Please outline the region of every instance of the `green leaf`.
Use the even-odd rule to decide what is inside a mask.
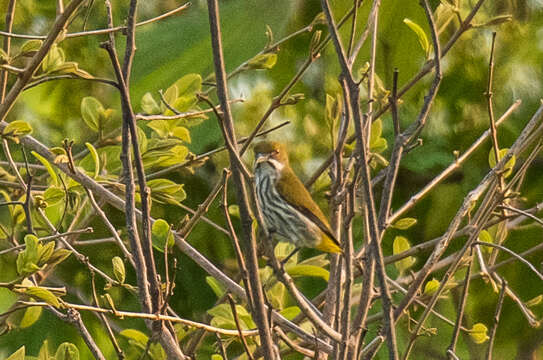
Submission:
[[[149,339],[147,335],[140,331],[135,329],[124,329],[126,330],[122,330],[119,334],[124,337],[133,341],[133,344],[139,347],[143,350],[146,346]]]
[[[206,276],[206,282],[210,287],[218,298],[222,297],[225,293],[226,291],[222,284],[216,280],[216,279],[210,276]]]
[[[393,243],[393,255],[399,254],[410,249],[409,241],[405,237],[401,236],[395,236]],[[394,263],[394,264],[400,273],[400,276],[407,270],[412,267],[416,260],[413,256],[409,256]]]
[[[38,244],[38,256],[37,265],[40,267],[46,264],[49,260],[54,252],[55,246],[55,241],[51,241],[44,245],[40,244]]]
[[[186,96],[189,95],[193,95],[201,91],[202,87],[202,78],[200,74],[188,74],[176,81],[174,85],[178,88],[178,97]]]
[[[176,101],[179,96],[179,92],[177,87],[175,84],[171,86],[163,93],[163,97],[167,104],[171,105],[169,106],[174,106],[174,102]],[[160,102],[160,107],[163,113],[168,114],[172,114],[170,110],[168,109],[164,103],[165,102]]]
[[[81,114],[85,122],[90,129],[97,132],[101,129],[101,125],[100,121],[101,113],[105,111],[103,106],[96,98],[92,97],[84,97],[81,102]]]
[[[543,294],[541,294],[525,302],[525,305],[528,307],[532,307],[541,304],[543,301]]]
[[[41,40],[34,39],[32,40],[26,41],[20,48],[18,56],[23,56],[30,57],[34,56],[37,51],[41,48],[43,41]]]
[[[160,107],[150,92],[146,92],[142,98],[141,103],[141,107],[143,111],[147,114],[157,114],[161,112],[161,111]]]
[[[170,180],[164,179],[155,179],[148,181],[148,185],[151,190],[151,195],[157,202],[162,203],[168,203],[172,204],[177,205],[186,198],[186,193],[183,188],[185,186],[182,184],[180,185]]]
[[[428,281],[425,285],[423,293],[425,295],[431,296],[438,290],[439,286],[440,285],[438,280],[434,278],[432,280]]]
[[[34,297],[36,297],[41,299],[50,305],[55,306],[53,307],[59,308],[61,305],[58,298],[51,292],[49,290],[39,287],[29,287],[25,290],[25,294]]]
[[[62,49],[61,50],[55,43],[45,57],[41,64],[43,73],[47,73],[53,71],[58,67],[64,63],[65,59],[64,53]]]
[[[40,317],[42,313],[42,306],[31,306],[26,309],[19,325],[20,328],[26,328],[32,326]]]
[[[10,58],[6,52],[1,48],[0,49],[0,64],[8,64],[10,60]]]
[[[478,236],[478,240],[482,242],[491,243],[491,244],[494,243],[494,240],[491,234],[486,230],[481,230]],[[492,247],[486,246],[482,246],[483,252],[487,253],[491,253],[492,251]]]
[[[169,121],[165,120],[154,120],[146,123],[147,126],[155,131],[158,136],[162,138],[167,138],[170,131],[170,127],[171,125]]]
[[[95,180],[98,176],[100,171],[100,162],[97,150],[96,149],[91,143],[87,142],[85,144],[94,162],[95,167],[94,168],[94,173],[93,177]]]
[[[260,54],[249,60],[245,67],[247,69],[269,69],[273,68],[276,63],[277,59],[277,54],[272,52],[268,53]]]
[[[50,187],[45,191],[43,195],[43,199],[47,202],[48,206],[54,205],[64,200],[65,196],[65,191],[57,187]]]
[[[112,258],[113,271],[116,278],[119,283],[123,284],[125,280],[126,274],[125,268],[123,260],[120,257],[116,256]]]
[[[153,223],[152,228],[152,242],[154,247],[159,251],[164,252],[165,245],[167,244],[167,247],[170,248],[174,245],[175,241],[170,226],[166,221],[162,219],[158,219]]]
[[[288,274],[294,277],[299,276],[319,277],[327,281],[329,280],[329,274],[328,270],[315,266],[311,265],[295,264],[297,265],[286,266],[286,270]]]
[[[380,118],[372,122],[371,126],[370,141],[370,148],[372,148],[376,147],[377,141],[381,138],[382,134],[382,121]]]
[[[18,274],[25,276],[31,274],[40,269],[40,268],[37,264],[39,258],[38,251],[38,239],[35,235],[29,234],[24,237],[25,245],[25,250],[19,253],[17,257],[16,264]]]
[[[172,135],[186,142],[186,143],[190,143],[191,141],[190,133],[188,129],[184,127],[178,126],[172,130]]]
[[[25,347],[24,345],[21,347],[15,352],[6,359],[7,360],[25,360]]]
[[[293,320],[295,317],[299,315],[301,311],[299,307],[295,306],[289,306],[291,307],[287,307],[280,311],[280,314],[284,317],[289,320]]]
[[[53,359],[49,354],[49,348],[47,338],[43,343],[40,349],[38,356],[38,360],[49,360]]]
[[[72,252],[70,250],[59,248],[61,249],[56,249],[48,260],[48,265],[53,266],[60,263],[70,256]]]
[[[4,129],[2,133],[3,136],[13,141],[18,144],[19,142],[19,137],[31,134],[32,132],[32,127],[26,122],[22,120],[16,120],[9,123]]]
[[[406,230],[411,227],[415,225],[417,223],[417,219],[408,217],[400,219],[392,225],[392,227],[401,230]]]
[[[371,145],[370,146],[370,150],[374,153],[381,153],[387,149],[388,147],[388,143],[386,139],[382,137],[380,137]]]
[[[240,218],[240,214],[239,207],[237,204],[233,204],[228,206],[228,212],[231,217]]]
[[[211,360],[224,360],[224,358],[219,354],[212,354],[211,356]]]
[[[503,177],[506,178],[510,176],[512,172],[516,162],[516,158],[514,154],[507,162],[504,166],[503,169]],[[495,167],[497,163],[495,156],[494,149],[491,149],[489,153],[488,162],[491,168]],[[503,148],[505,149],[500,149],[498,153],[499,160],[501,160],[507,153],[509,149],[507,148]]]
[[[55,360],[79,360],[79,351],[75,345],[71,343],[67,342],[63,342],[57,349],[55,356]]]
[[[424,31],[420,26],[411,20],[407,18],[404,18],[403,22],[417,35],[419,43],[421,47],[424,51],[426,55],[427,56],[428,56],[430,49],[430,44],[425,32]]]
[[[32,150],[32,155],[38,159],[47,170],[51,179],[53,184],[57,187],[59,185],[59,181],[57,175],[52,166],[47,159],[36,152]]]
[[[488,332],[487,326],[481,323],[476,323],[468,332],[472,340],[477,344],[482,344],[488,340],[489,338],[487,334]]]

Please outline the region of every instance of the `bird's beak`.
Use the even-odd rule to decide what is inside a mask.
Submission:
[[[269,160],[269,155],[261,154],[257,154],[256,157],[254,164],[254,167],[258,166],[259,163],[265,162]]]

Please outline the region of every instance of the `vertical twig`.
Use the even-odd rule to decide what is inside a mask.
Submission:
[[[16,0],[10,0],[6,10],[5,25],[5,31],[9,33],[12,31],[14,17],[15,11]],[[8,75],[8,71],[4,69],[0,70],[0,103],[3,103],[5,96],[7,87]],[[3,43],[3,50],[9,57],[11,45],[11,36],[5,36]]]
[[[260,338],[266,360],[271,360],[275,359],[275,355],[274,345],[271,336],[270,322],[265,308],[263,292],[258,274],[258,266],[256,250],[256,241],[255,236],[252,230],[252,218],[250,213],[247,193],[245,187],[245,183],[241,173],[241,169],[237,166],[236,161],[231,161],[232,165],[232,175],[235,185],[242,223],[242,232],[244,245],[246,252],[246,257],[254,303],[253,314],[254,318],[259,330]],[[217,83],[217,94],[220,102],[225,124],[226,136],[231,144],[237,144],[235,134],[233,121],[228,100],[227,84],[222,45],[220,23],[218,0],[208,0],[208,9],[214,65]],[[231,160],[235,158],[237,149],[229,149],[229,153]]]
[[[456,321],[450,345],[447,349],[447,353],[451,352],[455,354],[457,340],[460,332],[461,324],[464,314],[465,307],[467,300],[468,293],[472,267],[474,262],[473,257],[473,248],[470,248],[469,261],[464,282],[464,286],[462,292],[461,299],[458,306],[457,315]]]
[[[507,285],[507,281],[500,277],[501,283],[501,291],[500,289],[499,297],[494,316],[494,323],[492,328],[490,332],[489,342],[486,355],[486,360],[492,360],[492,354],[494,343],[499,322],[502,308],[504,301]]]
[[[254,360],[254,357],[250,350],[244,335],[243,334],[241,326],[237,312],[236,307],[236,305],[232,296],[229,292],[226,297],[229,303],[236,326],[239,332],[239,337],[242,343],[244,349],[247,355],[250,360]]]

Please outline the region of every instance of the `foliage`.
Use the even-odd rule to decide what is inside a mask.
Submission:
[[[159,290],[170,307],[159,312],[229,330],[254,330],[259,324],[251,305],[205,265],[199,264],[191,248],[237,284],[246,287],[222,206],[226,205],[245,257],[248,251],[240,230],[249,219],[243,219],[232,181],[221,205],[209,195],[222,184],[221,170],[231,165],[224,144],[217,93],[205,3],[199,2],[176,14],[138,27],[128,103],[134,116],[137,148],[123,153],[123,120],[127,114],[109,54],[98,46],[109,38],[106,34],[75,36],[69,34],[105,27],[106,10],[103,3],[89,2],[82,6],[51,46],[10,109],[0,106],[2,151],[0,161],[0,358],[14,359],[87,359],[93,357],[77,328],[55,316],[78,304],[100,307],[113,327],[119,346],[128,359],[165,359],[167,352],[141,317],[119,316],[118,311],[144,313],[130,236],[145,238],[146,229],[132,227],[124,206],[114,199],[130,199],[129,173],[123,167],[123,157],[128,155],[135,182],[134,205],[141,210],[150,193],[149,249],[153,250]],[[445,234],[464,199],[507,154],[539,104],[542,47],[538,35],[543,24],[543,9],[537,1],[485,2],[461,37],[454,37],[474,5],[465,0],[430,1],[442,51],[448,52],[441,62],[443,76],[424,128],[403,150],[389,210],[391,216],[465,152],[489,126],[488,79],[491,31],[497,31],[491,104],[496,121],[517,98],[524,102],[498,130],[498,148],[485,141],[453,174],[413,201],[414,206],[382,225],[385,230],[380,243],[395,307],[405,297],[402,288],[408,288],[435,248],[433,240]],[[333,226],[352,229],[354,252],[367,251],[367,223],[358,161],[360,149],[354,140],[357,126],[344,122],[354,111],[345,101],[344,77],[322,8],[315,2],[257,1],[250,7],[238,0],[220,3],[224,53],[237,140],[250,134],[263,117],[270,115],[261,131],[290,122],[262,137],[287,142],[291,166],[303,181],[311,179],[310,192],[326,214],[340,214],[339,204],[352,204],[353,219]],[[445,279],[447,267],[438,268],[425,278],[397,327],[398,347],[403,354],[411,338],[416,339],[411,358],[446,352],[454,328],[431,314],[417,334],[413,333],[427,304],[436,296],[434,310],[454,324],[470,262],[473,276],[467,296],[456,353],[459,358],[481,358],[485,353],[491,336],[495,336],[494,352],[504,358],[541,355],[541,345],[528,342],[541,331],[526,325],[538,325],[542,315],[540,277],[519,260],[498,269],[499,278],[505,278],[518,299],[505,295],[497,335],[491,334],[501,290],[499,279],[488,275],[480,260],[496,265],[511,256],[495,247],[501,245],[517,253],[533,249],[541,241],[540,221],[520,218],[510,207],[529,210],[541,204],[541,157],[529,140],[523,154],[510,156],[497,173],[506,189],[486,217],[485,228],[464,228],[452,237],[442,257],[452,260],[469,240],[488,244],[461,258],[450,279]],[[381,114],[365,126],[369,168],[377,212],[386,189],[384,179],[398,141],[394,121],[402,132],[420,118],[433,74],[416,78],[421,69],[432,71],[434,52],[431,27],[419,2],[383,1],[379,10],[376,61],[371,60],[371,33],[350,66],[360,89],[360,110],[365,118]],[[313,300],[330,284],[339,284],[340,294],[350,292],[349,312],[354,320],[367,287],[363,280],[366,262],[373,254],[359,256],[352,264],[354,280],[349,284],[332,257],[305,248],[287,260],[283,269],[305,296]],[[308,334],[320,334],[303,313],[287,285],[273,269],[262,243],[258,273],[267,304]],[[0,74],[7,74],[6,93],[16,87],[23,71],[46,44],[46,40],[13,38],[10,51],[0,50]],[[17,1],[12,32],[48,34],[56,17],[56,2]],[[195,349],[197,358],[221,359],[219,341],[209,334],[198,342],[200,330],[185,323],[171,323],[183,350]],[[77,310],[106,359],[117,354],[102,321],[83,310]],[[222,344],[231,358],[258,350],[261,340],[256,336],[220,335]],[[338,196],[336,165],[312,179],[320,165],[334,153],[343,160],[342,177],[356,185],[352,198],[347,188]],[[382,301],[372,301],[367,324],[366,344],[382,329]],[[138,22],[171,11],[172,2],[139,3]],[[357,14],[355,41],[364,33],[372,6],[364,1]],[[472,202],[459,228],[478,220],[478,210],[488,205],[483,198]],[[125,26],[129,3],[113,1],[113,24]],[[394,96],[394,69],[398,69],[398,90],[417,79],[406,93],[398,93],[396,120],[389,108]],[[336,24],[349,11],[353,1],[331,1]],[[279,241],[274,248],[275,257],[281,262],[294,250],[294,245]],[[126,37],[118,31],[114,36],[122,68]],[[339,30],[344,47],[348,47],[352,27],[349,19]],[[138,177],[138,152],[147,178],[145,189]],[[532,265],[542,261],[540,252],[521,256]],[[248,150],[241,158],[250,170],[253,158]],[[387,358],[386,343],[374,358]],[[281,352],[291,352],[285,342],[278,342]],[[235,312],[225,298],[232,293]],[[0,8],[7,9],[9,0],[1,0]],[[286,335],[298,342],[295,332]]]

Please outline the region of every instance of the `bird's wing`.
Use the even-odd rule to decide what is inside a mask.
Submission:
[[[328,236],[336,245],[341,246],[332,232],[328,222],[325,216],[303,184],[295,174],[289,169],[283,169],[280,180],[279,178],[276,185],[279,194],[288,203],[318,226],[320,230]],[[286,187],[294,187],[295,191]]]

